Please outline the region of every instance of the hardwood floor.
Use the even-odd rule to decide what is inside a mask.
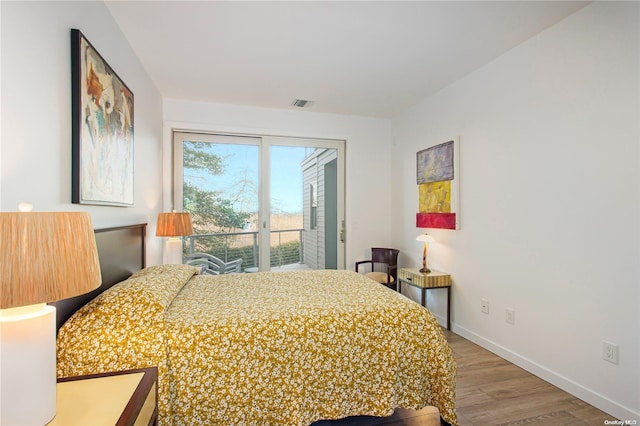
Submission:
[[[457,362],[458,370],[456,392],[456,404],[460,426],[554,425],[603,425],[605,420],[614,420],[615,418],[603,412],[465,339],[451,332],[444,330]],[[420,411],[398,409],[391,417],[381,418],[361,416],[332,421],[315,422],[312,426],[372,426],[376,425],[395,426],[418,426],[422,424]]]

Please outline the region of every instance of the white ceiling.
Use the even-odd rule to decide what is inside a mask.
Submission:
[[[295,109],[291,104],[295,98],[315,101],[308,111],[391,118],[588,4],[581,1],[387,1],[300,1],[296,2],[184,1],[106,1],[107,6],[163,96],[171,98],[287,109]]]

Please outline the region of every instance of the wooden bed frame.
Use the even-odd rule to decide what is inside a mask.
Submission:
[[[50,303],[56,307],[56,330],[59,330],[66,320],[70,317],[79,309],[104,291],[127,278],[137,271],[146,266],[146,248],[145,244],[147,223],[133,225],[104,228],[95,230],[95,235],[99,258],[102,279],[102,283],[100,287],[88,293],[79,296]]]

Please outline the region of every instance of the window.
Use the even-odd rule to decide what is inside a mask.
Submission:
[[[342,230],[337,229],[337,223],[344,223],[344,141],[289,138],[223,135],[183,132],[174,132],[174,204],[176,209],[192,212],[194,235],[185,238],[184,253],[205,252],[227,262],[242,258],[242,271],[297,269],[320,269],[344,267],[344,243],[338,236]]]
[[[314,230],[317,229],[317,198],[316,185],[311,183],[310,188],[310,198],[309,196],[310,205],[309,209],[310,213],[310,229]]]

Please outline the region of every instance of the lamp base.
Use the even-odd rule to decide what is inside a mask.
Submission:
[[[38,308],[28,313],[24,314],[16,308],[3,310],[0,319],[0,345],[2,349],[0,355],[0,383],[2,390],[0,398],[0,425],[45,425],[55,416],[56,408],[56,351],[55,332],[56,316],[54,307],[42,304],[41,306],[30,306],[25,308]]]
[[[418,271],[421,273],[430,273],[431,271],[430,269],[426,268],[422,268]]]
[[[182,264],[183,261],[182,246],[183,245],[181,237],[171,237],[166,240],[165,249],[163,257],[163,264]]]

